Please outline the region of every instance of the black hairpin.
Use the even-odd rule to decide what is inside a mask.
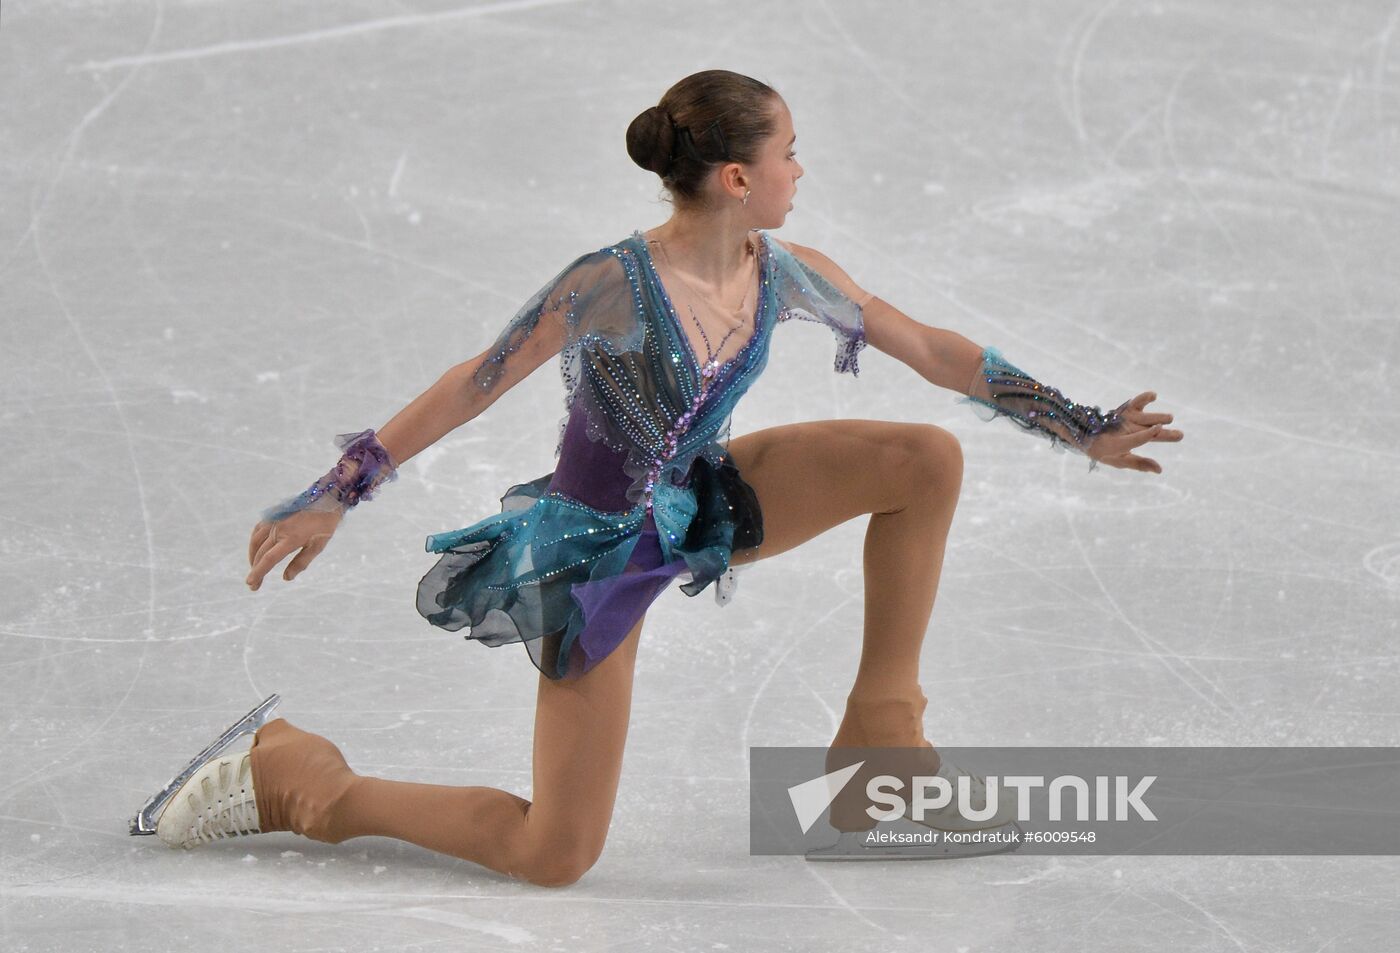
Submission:
[[[673,147],[671,157],[672,163],[682,151],[689,156],[702,163],[708,161],[701,155],[691,134],[689,128],[676,125],[672,119],[672,124],[674,132]],[[717,119],[701,133],[701,138],[713,132],[718,142],[721,159],[725,161],[730,161],[730,152]]]

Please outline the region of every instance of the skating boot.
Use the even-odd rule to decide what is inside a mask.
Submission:
[[[259,832],[260,826],[252,781],[250,750],[229,751],[236,743],[257,731],[267,720],[281,698],[274,693],[228,728],[148,801],[130,822],[129,832],[134,835],[157,834],[168,846],[188,848],[217,839]]]

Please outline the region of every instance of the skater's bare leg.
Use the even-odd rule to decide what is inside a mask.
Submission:
[[[739,565],[781,553],[859,515],[871,514],[864,542],[865,609],[861,659],[834,745],[926,746],[922,715],[927,701],[919,682],[919,656],[937,592],[947,538],[961,486],[962,453],[954,435],[934,425],[867,420],[828,420],[779,426],[733,438],[727,447],[744,480],[754,488],[764,517],[764,541],[757,549],[737,552],[730,564]]]
[[[840,831],[864,831],[876,824],[861,793],[870,777],[880,774],[906,778],[936,773],[942,761],[924,735],[923,714],[927,701],[918,679],[920,651],[936,595],[948,533],[961,487],[962,451],[953,435],[937,426],[866,420],[830,420],[781,426],[731,439],[728,449],[743,478],[754,488],[764,519],[764,542],[757,548],[736,553],[730,564],[739,565],[784,552],[856,516],[871,513],[863,549],[865,592],[863,641],[860,661],[841,724],[825,758],[828,772],[861,760],[861,772],[831,805],[830,823]]]
[[[643,618],[613,652],[588,673],[571,680],[553,681],[540,674],[535,725],[533,801],[492,787],[422,784],[355,775],[330,741],[298,730],[279,718],[259,730],[252,753],[254,781],[263,830],[292,830],[332,844],[364,834],[394,837],[541,885],[560,886],[575,882],[600,856],[611,820],[629,719],[635,660]]]

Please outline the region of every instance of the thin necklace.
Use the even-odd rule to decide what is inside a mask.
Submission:
[[[749,289],[746,284],[743,299],[737,308],[731,309],[728,313],[740,316],[740,323],[730,328],[716,348],[712,348],[707,334],[692,305],[688,305],[691,315],[704,340],[707,354],[704,377],[708,379],[712,376],[719,365],[715,355],[721,351],[729,338],[740,328],[747,324],[746,307],[749,296]],[[668,264],[683,283],[702,299],[706,298],[674,265],[664,243],[658,239],[652,239],[661,247]],[[751,260],[753,256],[753,247],[751,242],[745,244]],[[726,364],[732,362],[732,357]]]

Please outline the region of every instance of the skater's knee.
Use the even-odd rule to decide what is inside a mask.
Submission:
[[[950,431],[933,424],[910,424],[900,429],[898,438],[888,450],[895,457],[894,470],[902,478],[907,489],[922,498],[932,494],[955,499],[960,489],[963,471],[963,455],[960,443]]]
[[[603,837],[577,836],[535,846],[529,853],[524,868],[518,873],[527,881],[538,886],[561,887],[575,883],[595,864],[601,855],[603,846]]]
[[[963,467],[963,455],[960,443],[952,432],[933,424],[916,424],[906,431],[904,438],[904,449],[911,471],[921,471],[924,476],[936,477],[954,475],[960,478]]]
[[[550,887],[565,887],[576,883],[592,865],[576,865],[551,864],[538,868],[533,868],[526,874],[525,879],[535,886]]]

